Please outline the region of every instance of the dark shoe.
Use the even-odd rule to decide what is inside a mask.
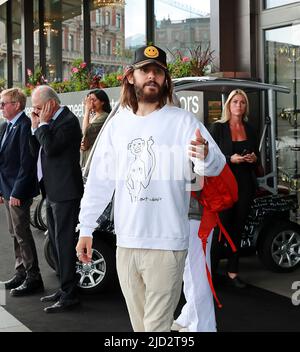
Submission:
[[[12,289],[19,287],[24,281],[26,277],[27,276],[23,276],[15,275],[14,277],[7,281],[3,282],[5,286],[5,289],[11,290]]]
[[[243,281],[237,276],[236,277],[232,279],[228,276],[228,280],[226,281],[230,284],[229,285],[235,288],[241,289],[246,288],[247,284]]]
[[[37,279],[27,278],[23,283],[23,284],[16,288],[11,290],[10,292],[11,296],[24,296],[44,291],[44,286],[41,277]]]
[[[47,313],[58,313],[73,309],[77,307],[80,303],[79,299],[71,299],[73,300],[69,300],[59,301],[57,302],[51,306],[44,308],[44,311]]]
[[[41,302],[56,302],[60,299],[61,295],[61,291],[58,291],[54,293],[53,294],[42,297],[40,299]]]

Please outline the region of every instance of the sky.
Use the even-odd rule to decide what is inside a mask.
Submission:
[[[144,34],[145,32],[145,19],[144,15],[145,11],[145,6],[144,1],[136,0],[127,0],[125,8],[125,38],[139,33]],[[163,0],[155,0],[155,11],[156,19],[159,20],[170,17],[171,20],[180,20],[192,17],[199,17],[192,14],[188,11],[184,11],[173,6],[165,4]],[[169,1],[174,4],[179,4],[187,7],[188,8],[192,7],[197,12],[209,14],[210,10],[210,0],[177,0],[175,1]]]

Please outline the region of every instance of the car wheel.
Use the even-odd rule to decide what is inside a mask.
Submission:
[[[37,204],[35,200],[34,200],[30,208],[30,223],[33,227],[37,228],[37,222],[36,224],[37,219],[36,214],[35,216],[36,212]]]
[[[92,262],[88,264],[84,264],[78,261],[77,260],[76,267],[76,271],[79,276],[78,286],[79,286],[81,292],[87,294],[92,294],[98,292],[102,292],[114,286],[117,280],[116,269],[115,246],[111,246],[101,239],[94,237],[93,242]]]
[[[263,237],[259,239],[258,250],[258,254],[263,264],[272,271],[279,272],[290,272],[294,270],[299,266],[300,260],[300,226],[290,221],[283,220],[281,221],[273,222],[268,228],[263,230]]]
[[[54,270],[56,270],[55,263],[55,261],[52,246],[48,235],[46,231],[46,236],[44,242],[44,256],[46,260],[46,261],[50,267]]]
[[[46,205],[46,199],[44,198],[42,198],[39,202],[37,206],[37,223],[39,224],[39,228],[44,231],[48,230],[47,229],[47,222]]]
[[[115,286],[117,282],[115,248],[113,244],[109,245],[104,241],[95,236],[93,240],[93,246],[92,261],[88,264],[84,264],[79,261],[76,262],[76,273],[78,276],[78,286],[81,293],[88,294],[92,294],[98,292],[102,292]],[[50,267],[55,271],[55,261],[51,244],[48,235],[47,235],[44,242],[44,255],[47,262]]]

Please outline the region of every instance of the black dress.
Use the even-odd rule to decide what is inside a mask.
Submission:
[[[231,169],[238,183],[238,200],[233,207],[220,213],[220,220],[227,230],[238,250],[240,247],[241,237],[249,211],[250,206],[256,191],[256,186],[255,165],[249,163],[231,164],[230,157],[235,154],[242,154],[244,150],[255,153],[257,157],[259,155],[257,147],[256,138],[254,133],[249,125],[245,125],[247,140],[241,141],[231,141],[231,135],[230,128],[228,123],[223,124],[217,123],[211,134],[226,157],[227,162]],[[215,230],[211,251],[211,264],[213,273],[217,271],[218,264],[224,249],[224,237],[222,236],[221,244],[218,240],[219,231]],[[227,272],[238,273],[239,251],[233,253],[230,247],[226,245],[225,251],[228,258],[227,267]]]

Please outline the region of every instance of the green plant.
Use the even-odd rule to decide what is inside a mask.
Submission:
[[[72,92],[73,90],[73,86],[72,82],[68,80],[64,80],[63,82],[51,82],[50,85],[57,93],[61,93]]]
[[[121,72],[112,72],[114,73],[105,74],[101,82],[104,88],[105,87],[116,87],[120,86],[123,78],[123,73]]]
[[[192,76],[203,76],[210,65],[212,65],[214,57],[213,55],[214,51],[211,51],[209,46],[204,51],[201,44],[194,49],[188,49],[189,55],[185,55],[179,50],[174,51],[176,52],[169,51],[173,57],[173,61],[168,64],[168,67],[172,78],[178,78]]]
[[[31,92],[36,86],[49,83],[48,82],[48,81],[44,76],[42,72],[42,68],[40,66],[36,66],[33,73],[31,69],[27,69],[27,77],[28,77],[26,86],[24,89],[25,94],[28,96],[32,95],[31,94]]]
[[[6,80],[4,78],[0,78],[0,92],[5,89],[6,85]]]
[[[42,71],[40,67],[37,67],[33,73],[30,69],[27,70],[28,82],[23,90],[27,96],[30,96],[33,89],[37,86],[41,84],[49,84],[57,93],[61,93],[84,90],[108,87],[116,87],[121,85],[123,75],[120,71],[107,74],[102,78],[101,70],[97,67],[91,70],[90,70],[85,62],[81,59],[77,59],[72,62],[71,75],[69,80],[65,79],[61,82],[48,82],[42,74]],[[0,91],[1,89],[1,80],[0,82]]]
[[[71,71],[71,76],[70,80],[74,91],[78,91],[82,90],[99,88],[103,87],[101,81],[102,77],[97,70],[90,70],[85,62],[81,59],[76,59],[78,60],[73,61]]]
[[[84,90],[89,88],[88,79],[89,81],[89,70],[86,63],[81,59],[77,59],[72,62],[71,75],[70,81],[73,86],[75,91],[77,91]]]

